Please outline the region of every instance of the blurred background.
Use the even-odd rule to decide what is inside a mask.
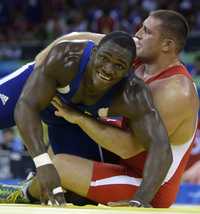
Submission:
[[[84,0],[0,0],[0,77],[10,73],[28,61],[33,61],[36,54],[51,42],[58,37],[71,32],[89,31],[100,33],[108,33],[115,30],[123,30],[133,35],[139,28],[142,22],[152,10],[161,9],[169,9],[177,11],[184,15],[190,24],[191,32],[184,50],[181,54],[181,58],[188,68],[192,75],[197,87],[200,92],[200,1],[194,0],[175,0],[171,1],[161,0]],[[9,183],[15,183],[25,178],[29,172],[34,169],[33,163],[29,157],[17,132],[16,128],[11,128],[0,131],[0,182]],[[177,199],[177,203],[181,203],[200,204],[200,184],[196,181],[182,184]],[[200,131],[198,130],[192,155],[188,168],[192,167],[196,162],[200,160]]]

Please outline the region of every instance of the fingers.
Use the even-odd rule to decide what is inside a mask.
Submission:
[[[48,195],[50,203],[50,205],[52,205],[57,206],[62,205],[62,206],[66,204],[65,198],[64,196],[64,192],[61,186],[55,188],[51,191],[49,191]]]
[[[107,205],[112,207],[116,207],[129,206],[129,202],[127,201],[118,201],[116,202],[111,202],[107,203]]]
[[[151,205],[147,203],[146,204],[142,204],[142,203],[136,200],[120,200],[122,201],[111,202],[107,203],[108,206],[115,207],[151,207]]]
[[[52,101],[51,100],[52,105],[58,109],[62,108],[63,107],[62,103],[58,97],[54,97]]]
[[[64,193],[59,193],[55,195],[54,194],[55,201],[58,203],[55,205],[62,205],[62,206],[66,204],[65,197],[64,198]]]
[[[54,205],[58,205],[57,204],[54,196],[51,190],[50,192],[48,189],[48,198],[50,202],[50,204]]]
[[[56,111],[54,112],[55,116],[62,117],[62,114],[58,111]]]

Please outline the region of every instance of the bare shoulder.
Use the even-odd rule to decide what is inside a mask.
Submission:
[[[64,41],[57,44],[50,50],[48,54],[44,60],[42,65],[41,65],[43,72],[46,75],[50,76],[58,81],[58,85],[63,86],[65,86],[74,76],[79,67],[80,59],[82,55],[87,43],[85,42]]]
[[[167,78],[155,81],[150,84],[151,91],[155,101],[158,101],[162,103],[168,103],[168,105],[172,104],[176,104],[175,108],[181,105],[183,109],[189,105],[193,104],[194,106],[199,104],[198,103],[198,97],[196,91],[195,86],[192,80],[185,76],[180,74],[179,74]]]
[[[198,97],[193,81],[187,77],[183,75],[178,74],[165,79],[157,80],[151,83],[150,86],[153,98],[154,103],[159,112],[168,131],[169,136],[173,136],[174,142],[177,143],[182,143],[186,141],[191,136],[195,129],[198,110],[199,108],[199,101]]]

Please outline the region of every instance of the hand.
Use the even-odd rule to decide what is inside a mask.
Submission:
[[[69,122],[74,124],[78,124],[81,119],[81,116],[82,114],[74,110],[70,107],[64,104],[60,99],[61,98],[56,97],[55,96],[51,102],[53,106],[58,110],[55,111],[55,115],[59,117],[62,117]]]
[[[145,208],[149,207],[153,207],[148,203],[142,202],[135,200],[122,200],[120,201],[114,202],[110,202],[106,205],[113,207],[125,207],[123,206],[128,207],[147,207]]]
[[[47,204],[49,200],[51,205],[64,205],[66,204],[64,196],[64,192],[56,193],[58,194],[53,194],[53,190],[58,187],[61,187],[61,183],[60,178],[58,174],[56,169],[53,164],[48,164],[50,165],[45,165],[38,168],[37,169],[37,177],[40,187],[40,199],[42,204]]]

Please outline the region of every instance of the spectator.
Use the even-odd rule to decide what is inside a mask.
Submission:
[[[22,140],[15,135],[15,130],[12,128],[7,128],[9,129],[4,129],[2,132],[2,141],[3,141],[1,145],[4,150],[8,150],[12,152],[18,153],[22,153],[24,151],[24,147],[22,142],[20,141]]]

